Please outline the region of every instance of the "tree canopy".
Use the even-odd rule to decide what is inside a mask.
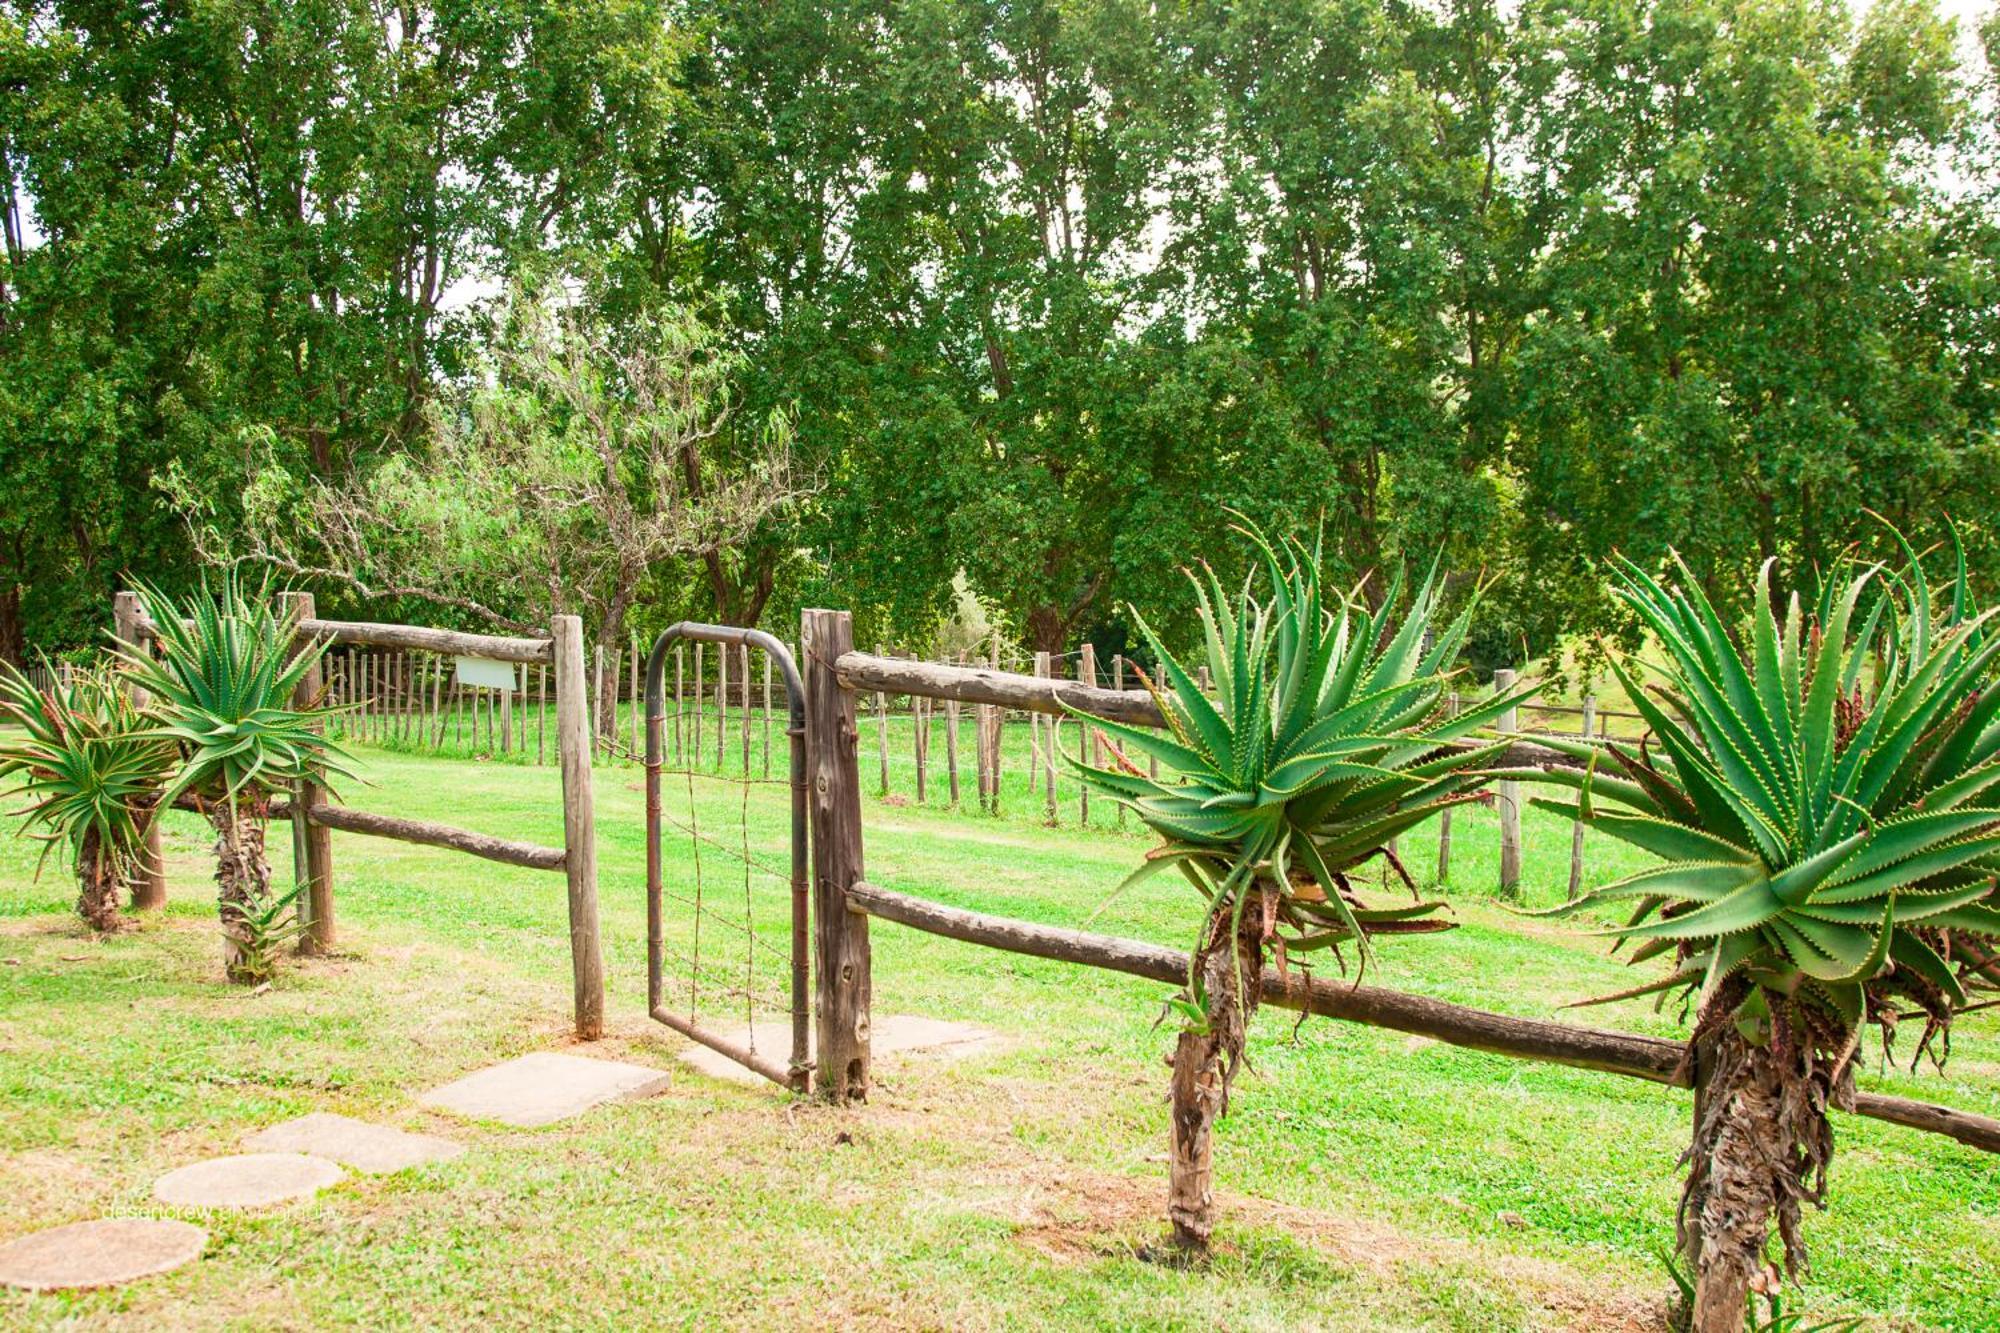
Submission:
[[[640,624],[684,614],[750,624],[813,602],[855,607],[864,637],[921,639],[950,608],[957,575],[1034,648],[1119,631],[1121,604],[1172,605],[1178,567],[1208,556],[1230,571],[1229,509],[1281,535],[1324,528],[1329,578],[1442,553],[1492,578],[1470,645],[1488,663],[1621,623],[1599,570],[1614,549],[1645,565],[1676,548],[1721,601],[1773,557],[1782,583],[1810,584],[1849,543],[1882,541],[1873,509],[1923,544],[1956,520],[1980,580],[2000,575],[2000,150],[1994,69],[2000,23],[1966,34],[1921,0],[1589,0],[1275,0],[1149,6],[1134,0],[617,0],[586,6],[239,1],[188,6],[0,0],[0,140],[7,248],[0,281],[0,654],[85,639],[126,570],[186,583],[197,562],[166,474],[196,480],[207,519],[227,528],[265,463],[338,494],[437,471],[454,447],[433,406],[475,390],[505,339],[503,291],[560,283],[616,338],[692,310],[728,348],[733,410],[703,455],[724,476],[756,469],[774,412],[796,424],[791,469],[814,493],[763,514],[741,541],[680,554],[638,588]]]

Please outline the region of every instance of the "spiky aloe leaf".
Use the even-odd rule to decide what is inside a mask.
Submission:
[[[1159,666],[1152,690],[1168,726],[1166,735],[1078,714],[1121,748],[1158,760],[1159,777],[1068,760],[1078,781],[1127,807],[1164,840],[1157,855],[1170,855],[1207,901],[1204,931],[1221,911],[1236,911],[1253,884],[1274,888],[1282,900],[1276,928],[1291,950],[1355,939],[1365,957],[1369,930],[1406,930],[1425,918],[1432,905],[1371,909],[1352,896],[1349,874],[1399,835],[1466,795],[1500,747],[1458,744],[1522,695],[1490,701],[1456,716],[1448,715],[1449,672],[1466,629],[1465,616],[1438,626],[1445,576],[1435,564],[1410,591],[1399,574],[1378,606],[1322,589],[1317,549],[1271,539],[1243,523],[1264,596],[1251,583],[1233,597],[1209,569],[1191,575],[1212,695],[1136,611],[1132,618]]]
[[[145,828],[174,764],[173,750],[149,730],[114,674],[96,667],[64,673],[44,662],[49,685],[39,688],[11,664],[0,663],[0,723],[15,729],[0,732],[0,793],[25,802],[12,812],[21,819],[19,833],[45,843],[41,861],[61,847],[73,869],[80,867],[88,847],[105,859],[112,876],[121,879],[137,864]]]
[[[319,708],[295,706],[295,692],[326,649],[324,643],[298,641],[293,619],[276,611],[267,588],[247,589],[232,571],[181,600],[148,585],[139,586],[140,600],[157,633],[159,652],[155,657],[127,648],[120,654],[127,674],[150,694],[151,734],[176,745],[180,760],[162,798],[169,802],[186,790],[222,804],[264,797],[308,776],[351,775],[342,752],[318,723]]]
[[[2000,782],[2000,691],[1995,610],[1975,611],[1957,582],[1944,608],[1912,556],[1909,568],[1849,567],[1840,583],[1829,581],[1810,618],[1796,595],[1779,600],[1766,564],[1742,629],[1733,633],[1685,567],[1674,586],[1625,561],[1615,569],[1618,594],[1649,629],[1665,660],[1649,667],[1615,659],[1613,668],[1648,725],[1658,763],[1627,746],[1603,746],[1630,781],[1522,770],[1506,776],[1571,789],[1575,798],[1536,802],[1670,860],[1556,910],[1563,915],[1637,898],[1638,910],[1603,933],[1676,960],[1664,989],[1685,985],[1701,959],[1700,1004],[1727,993],[1765,1019],[1798,996],[1835,1018],[1835,1040],[1870,1012],[1868,992],[1905,967],[1953,1006],[1963,994],[1948,958],[1908,932],[1913,923],[1947,941],[1954,934],[2000,934],[2000,809],[1972,804]]]

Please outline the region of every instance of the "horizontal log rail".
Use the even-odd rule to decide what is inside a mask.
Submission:
[[[1146,691],[1123,691],[1093,687],[1057,678],[1025,675],[983,667],[945,665],[849,651],[835,661],[835,670],[842,686],[852,691],[908,694],[1057,715],[1072,709],[1116,722],[1159,728],[1165,721],[1153,697]],[[1577,767],[1580,762],[1553,749],[1519,740],[1493,762],[1502,767]]]
[[[373,813],[330,804],[311,805],[307,816],[312,824],[340,831],[454,850],[500,863],[541,870],[564,870],[567,853],[561,848],[499,838],[444,824]],[[292,817],[290,802],[276,801],[267,808],[266,818],[275,823]],[[206,807],[191,796],[183,796],[174,803],[176,808],[206,814]]]
[[[1263,1003],[1412,1034],[1491,1053],[1624,1075],[1671,1086],[1687,1086],[1683,1042],[1492,1013],[1449,1002],[1294,972],[1282,980],[1274,968],[1265,968],[1260,981]],[[1186,978],[1188,955],[1169,947],[988,915],[938,904],[861,881],[846,891],[850,909],[926,932],[1016,953],[1091,966],[1174,985]],[[1947,1136],[1972,1147],[2000,1154],[2000,1120],[1929,1103],[1865,1092],[1856,1094],[1854,1113]]]
[[[533,869],[556,871],[566,869],[565,849],[494,837],[448,825],[365,812],[335,805],[314,805],[307,811],[310,822],[330,829],[455,850],[493,861]]]
[[[553,661],[552,639],[489,635],[405,625],[308,619],[299,623],[300,634],[344,645],[384,647],[429,651],[445,655],[477,657],[519,663],[548,663]]]
[[[323,640],[334,644],[419,650],[454,656],[466,656],[521,663],[548,663],[553,661],[552,640],[533,638],[490,635],[399,624],[329,620],[310,618],[300,621],[297,628],[301,637]],[[141,638],[157,638],[157,626],[142,614],[132,626]]]

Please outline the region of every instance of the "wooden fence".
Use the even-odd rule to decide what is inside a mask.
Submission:
[[[879,918],[918,930],[1006,951],[1092,966],[1171,983],[1186,977],[1187,957],[1171,948],[965,911],[871,884],[864,873],[858,702],[872,693],[1034,712],[1058,726],[1068,705],[1130,723],[1159,727],[1163,721],[1150,695],[980,667],[921,663],[854,651],[847,612],[807,611],[802,626],[808,702],[808,753],[812,770],[817,1060],[814,1081],[815,1095],[837,1102],[865,1099],[870,1085],[871,920]],[[1448,1043],[1513,1057],[1593,1069],[1679,1087],[1693,1083],[1685,1043],[1489,1012],[1420,996],[1266,968],[1259,983],[1268,1004],[1430,1037]],[[1851,1108],[1855,1113],[1941,1134],[1987,1151],[2000,1152],[2000,1120],[1942,1106],[1861,1092]],[[1521,740],[1505,756],[1510,765],[1571,763],[1547,748]]]
[[[581,1040],[594,1040],[603,1034],[604,984],[597,895],[596,843],[592,795],[592,755],[586,694],[589,686],[580,618],[556,616],[551,639],[507,638],[412,626],[318,620],[310,593],[283,594],[297,615],[300,641],[329,641],[334,647],[296,689],[299,704],[320,698],[330,685],[323,674],[330,667],[351,672],[353,711],[333,718],[334,725],[374,725],[386,736],[392,720],[407,732],[423,717],[415,706],[415,682],[427,678],[433,698],[438,692],[437,659],[465,657],[553,674],[556,708],[554,750],[561,764],[564,844],[560,849],[503,839],[444,824],[336,806],[324,784],[309,779],[296,785],[289,801],[275,804],[269,814],[291,824],[295,861],[307,889],[301,900],[302,953],[327,953],[336,941],[335,881],[330,832],[336,830],[445,848],[511,865],[564,873],[567,882],[575,1032]],[[119,593],[114,604],[114,632],[120,642],[144,652],[157,636],[134,593]],[[166,889],[156,821],[149,831],[149,871],[134,900],[137,908],[163,905]],[[364,700],[400,700],[394,715],[385,708],[366,709]],[[363,681],[380,689],[365,697],[359,691]]]
[[[831,1101],[865,1099],[870,1083],[871,918],[1025,955],[1062,960],[1169,982],[1185,976],[1186,956],[1166,947],[964,911],[872,884],[865,878],[858,708],[872,694],[885,718],[889,696],[911,699],[918,716],[928,717],[936,703],[976,710],[981,740],[1008,714],[1023,714],[1053,739],[1070,707],[1140,725],[1163,724],[1151,695],[1122,688],[1115,662],[1109,689],[1083,667],[1071,678],[1000,671],[995,665],[938,664],[856,652],[846,612],[806,611],[802,620],[811,837],[816,1049],[813,1090]],[[306,949],[327,949],[335,939],[331,829],[437,846],[514,865],[564,872],[568,882],[576,1031],[583,1040],[602,1035],[604,998],[591,775],[593,754],[603,745],[602,722],[593,730],[588,704],[602,675],[587,670],[581,622],[557,616],[552,639],[502,638],[409,626],[317,620],[309,594],[289,594],[299,600],[300,635],[375,653],[326,659],[322,664],[354,671],[352,705],[373,697],[360,688],[365,680],[428,682],[426,696],[405,684],[389,695],[402,703],[382,716],[434,726],[441,710],[416,702],[442,693],[435,669],[394,676],[387,653],[464,656],[553,669],[566,836],[560,849],[502,840],[461,828],[336,806],[320,784],[304,781],[271,815],[291,821],[298,862],[308,874]],[[1268,1004],[1430,1037],[1469,1048],[1687,1087],[1691,1081],[1683,1042],[1486,1012],[1425,997],[1266,969],[1259,983]],[[1907,1099],[1860,1092],[1851,1110],[1859,1114],[1941,1134],[1987,1151],[2000,1152],[2000,1119]],[[142,648],[153,636],[134,595],[120,593],[114,610],[119,640]],[[1571,762],[1524,738],[1504,756],[1509,765]],[[698,689],[677,694],[676,716],[692,719],[706,694],[706,677],[697,669]],[[737,736],[746,736],[753,690],[738,688]],[[683,747],[708,752],[710,732],[690,726],[682,732]],[[495,732],[520,743],[506,702]],[[717,748],[729,751],[727,712],[718,712]],[[300,685],[301,698],[315,697],[329,682],[311,677]],[[724,668],[717,670],[718,700],[731,701]]]
[[[1093,762],[1103,761],[1102,738],[1085,736],[1076,719],[996,702],[979,704],[885,689],[860,693],[858,723],[872,742],[875,795],[930,803],[940,795],[950,807],[1000,816],[1008,777],[1045,824],[1127,823],[1124,807],[1093,800],[1051,757],[1087,745]],[[439,639],[383,636],[382,631],[414,627],[372,626],[338,633],[324,660],[324,696],[337,712],[331,724],[337,736],[427,753],[505,756],[540,765],[560,761],[560,747],[553,736],[552,663],[545,659],[512,661],[509,687],[464,684]],[[768,661],[753,675],[748,650],[696,642],[677,644],[667,682],[672,691],[663,743],[670,764],[771,781],[773,736],[788,706],[783,680],[774,678]],[[643,756],[642,645],[635,633],[624,648],[595,647],[588,657],[587,728],[596,760],[638,764]],[[982,654],[961,653],[946,661],[872,653],[880,661],[1021,676],[1125,693],[1145,678],[1138,664],[1120,654],[1101,666],[1092,645],[1062,656],[1006,649],[995,639]],[[1639,714],[1600,707],[1588,696],[1577,706],[1531,702],[1500,720],[1500,729],[1530,736],[1607,736]],[[1499,893],[1517,895],[1525,846],[1516,783],[1498,783],[1491,798],[1500,823]],[[1570,830],[1568,896],[1580,894],[1586,874],[1586,839],[1580,822]],[[1436,880],[1450,882],[1454,831],[1450,810],[1437,823]],[[1513,689],[1514,672],[1501,670],[1490,689]],[[460,636],[491,646],[492,636]],[[1491,695],[1469,691],[1467,704]]]

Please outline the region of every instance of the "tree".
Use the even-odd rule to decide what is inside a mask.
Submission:
[[[24,831],[44,841],[43,864],[56,849],[63,849],[78,882],[77,913],[96,931],[120,928],[119,891],[133,880],[145,853],[145,832],[172,767],[174,751],[148,730],[114,674],[96,667],[77,672],[59,671],[44,662],[50,681],[38,688],[13,666],[0,663],[0,719],[17,729],[0,738],[0,780],[12,783],[7,794],[28,801],[18,812]]]
[[[1186,987],[1167,1003],[1183,1022],[1173,1057],[1170,1209],[1174,1245],[1181,1254],[1206,1257],[1213,1227],[1212,1128],[1226,1107],[1259,998],[1265,958],[1306,967],[1311,951],[1351,944],[1366,962],[1370,935],[1446,929],[1429,915],[1437,904],[1376,908],[1362,902],[1348,876],[1379,855],[1416,890],[1390,846],[1396,837],[1471,794],[1485,779],[1477,770],[1506,745],[1451,747],[1450,743],[1489,722],[1520,696],[1508,693],[1452,717],[1444,706],[1449,674],[1470,618],[1437,623],[1438,579],[1428,577],[1403,607],[1399,579],[1372,612],[1352,597],[1322,600],[1317,552],[1289,545],[1281,555],[1251,529],[1269,596],[1257,601],[1247,586],[1233,599],[1217,578],[1193,580],[1214,698],[1134,613],[1162,674],[1153,690],[1166,720],[1166,733],[1083,716],[1110,744],[1111,768],[1069,761],[1081,781],[1125,805],[1163,840],[1125,884],[1169,868],[1184,875],[1201,899]],[[1160,777],[1149,776],[1126,752],[1158,761]]]
[[[427,453],[395,455],[349,485],[299,480],[268,460],[242,498],[243,525],[234,531],[216,523],[192,488],[182,488],[205,552],[215,561],[262,563],[292,576],[328,580],[364,598],[409,598],[521,633],[544,633],[556,614],[583,614],[600,648],[620,649],[641,583],[662,566],[694,561],[732,544],[801,493],[790,469],[790,420],[775,413],[763,423],[763,453],[745,468],[724,468],[708,452],[737,412],[730,387],[739,362],[692,310],[681,308],[647,318],[633,337],[593,322],[584,310],[523,297],[511,308],[508,341],[491,365],[486,384],[431,410],[432,442]],[[598,716],[608,735],[614,729],[617,680],[607,676]]]
[[[1739,1333],[1750,1293],[1776,1294],[1782,1279],[1766,1253],[1775,1226],[1790,1276],[1804,1269],[1801,1205],[1823,1204],[1834,1141],[1827,1108],[1851,1101],[1856,1054],[1867,1024],[1880,1024],[1886,1046],[1905,1014],[1923,1019],[1918,1058],[1947,1030],[1973,984],[2000,986],[1999,814],[1990,797],[2000,772],[1994,609],[1975,613],[1961,569],[1947,597],[1936,596],[1913,557],[1902,571],[1868,568],[1829,579],[1808,616],[1797,593],[1778,599],[1767,560],[1741,630],[1733,636],[1686,564],[1665,584],[1628,562],[1619,565],[1619,592],[1657,640],[1666,662],[1654,672],[1635,659],[1613,660],[1617,676],[1650,728],[1646,745],[1605,742],[1568,747],[1590,762],[1585,771],[1516,773],[1577,790],[1578,799],[1535,802],[1661,857],[1662,863],[1554,910],[1559,915],[1614,904],[1620,920],[1605,932],[1635,946],[1630,960],[1668,959],[1667,975],[1605,999],[1662,992],[1689,995],[1696,1009],[1688,1059],[1697,1087],[1694,1133],[1678,1225],[1681,1252],[1693,1271],[1695,1333]]]
[[[109,6],[88,37],[54,22],[42,8],[7,5],[0,9],[0,202],[6,248],[0,260],[0,477],[0,660],[22,664],[30,642],[49,647],[93,642],[120,569],[162,563],[179,536],[148,490],[154,470],[198,436],[200,376],[185,354],[191,330],[193,226],[173,224],[171,202],[185,191],[189,168],[176,140],[170,106],[186,74],[160,58],[144,19]]]
[[[295,889],[272,900],[266,838],[271,797],[301,781],[344,772],[341,751],[324,733],[322,700],[296,706],[295,693],[325,651],[325,642],[298,643],[296,617],[274,611],[266,587],[248,591],[233,572],[182,600],[141,585],[140,598],[157,636],[157,657],[123,646],[119,661],[132,683],[150,694],[146,711],[155,725],[142,734],[172,744],[177,761],[158,802],[165,809],[184,793],[193,794],[214,829],[225,976],[235,983],[254,983],[269,979],[280,927],[274,916],[297,895]]]
[[[1753,585],[1752,571],[1775,558],[1778,586],[1814,587],[1849,543],[1885,541],[1864,510],[1882,512],[1920,541],[1942,536],[1945,515],[1971,516],[1982,547],[1995,474],[1990,363],[1967,298],[1991,281],[1991,256],[1941,197],[1935,168],[1958,138],[1968,109],[1954,72],[1950,31],[1928,4],[1873,5],[1856,29],[1846,7],[1778,0],[1747,6],[1660,0],[1644,14],[1593,0],[1551,0],[1526,7],[1522,89],[1534,211],[1548,217],[1553,241],[1538,271],[1539,303],[1512,371],[1524,543],[1536,566],[1560,568],[1619,549],[1646,564],[1678,548],[1713,601],[1725,606]],[[1601,579],[1578,608],[1583,624],[1606,622]]]

